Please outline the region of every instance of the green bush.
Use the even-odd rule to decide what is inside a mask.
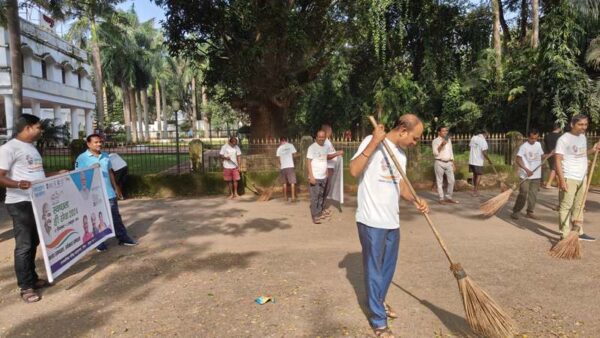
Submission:
[[[75,139],[77,140],[72,140],[70,144],[69,143],[70,154],[71,164],[74,166],[75,161],[79,155],[87,150],[87,145],[85,140],[83,139]]]

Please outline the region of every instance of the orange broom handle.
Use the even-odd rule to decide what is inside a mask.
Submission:
[[[583,199],[581,203],[579,212],[578,216],[575,220],[580,220],[581,217],[584,209],[589,189],[590,188],[593,174],[597,160],[598,154],[598,150],[596,150],[594,154],[594,156],[591,167],[589,168],[588,173],[587,181]]]
[[[392,160],[395,166],[399,172],[408,187],[411,194],[416,201],[420,201],[420,199],[413,187],[408,178],[394,154],[387,143],[385,141],[381,143]],[[446,246],[437,229],[428,214],[424,213],[423,214],[435,236],[443,251],[451,265],[455,265]],[[373,116],[369,116],[369,119],[372,124],[375,129],[378,125],[376,121]]]

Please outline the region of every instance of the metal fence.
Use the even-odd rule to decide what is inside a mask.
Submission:
[[[178,143],[176,140],[157,140],[147,144],[130,145],[110,141],[105,144],[105,151],[117,153],[128,163],[129,173],[134,175],[157,174],[180,174],[190,172],[192,167],[190,162],[189,143],[192,139],[180,139]],[[242,154],[242,168],[251,171],[271,171],[279,169],[279,161],[275,154],[280,142],[272,140],[244,140],[240,144]],[[510,138],[503,134],[494,134],[487,138],[489,148],[488,152],[495,164],[513,164],[514,158],[513,149],[518,145],[512,145]],[[220,148],[227,142],[227,138],[207,140],[202,138],[202,165],[199,171],[206,172],[220,172],[222,168],[219,153]],[[42,154],[46,171],[50,172],[62,169],[72,169],[74,159],[71,155],[70,149],[66,147],[53,147],[44,149]],[[433,163],[433,157],[431,145],[433,138],[423,138],[416,147],[410,149],[407,154],[410,164],[426,167]],[[455,135],[452,139],[453,150],[455,155],[455,160],[459,165],[468,163],[469,145],[471,135]],[[361,141],[346,141],[342,139],[333,139],[335,149],[344,151],[344,164],[348,166],[352,157],[358,149]],[[289,141],[295,146],[299,153],[296,163],[300,167],[302,163],[301,139],[293,139]],[[590,146],[599,139],[598,135],[592,134],[587,137]]]

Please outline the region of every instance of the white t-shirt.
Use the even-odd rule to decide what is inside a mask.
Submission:
[[[380,144],[371,156],[367,165],[359,178],[359,183],[357,199],[358,199],[358,206],[356,212],[356,221],[371,227],[386,229],[396,229],[400,227],[399,214],[400,181],[401,177],[391,158],[388,157],[382,144]],[[389,145],[405,173],[407,160],[405,153],[390,141],[386,139],[385,141]],[[369,143],[373,136],[367,136],[360,145],[358,150],[352,159],[357,158],[362,153]]]
[[[328,149],[325,145],[321,146],[315,142],[307,149],[307,159],[311,159],[311,166],[314,179],[325,179],[327,176],[327,161]]]
[[[286,142],[278,147],[276,152],[276,156],[279,157],[280,161],[280,167],[281,169],[290,168],[294,168],[293,154],[297,152],[297,151],[293,144],[289,143]]]
[[[24,142],[15,138],[0,146],[0,169],[8,171],[7,177],[16,181],[26,180],[31,182],[45,178],[43,166],[42,158],[38,151],[33,144]],[[16,188],[7,188],[5,203],[12,204],[27,201],[31,201],[29,194],[29,190],[23,190]]]
[[[587,170],[587,140],[585,135],[583,134],[576,136],[569,132],[568,132],[559,137],[554,153],[563,155],[562,166],[564,177],[570,179],[581,181],[585,178]]]
[[[336,151],[332,143],[329,139],[326,139],[324,143],[324,146],[328,148],[328,154],[334,154]],[[336,157],[327,161],[327,168],[331,169],[335,168],[338,158]]]
[[[487,142],[485,138],[481,133],[472,137],[469,144],[470,150],[469,161],[469,165],[482,166],[484,165],[484,160],[483,151],[488,150],[488,146]]]
[[[115,171],[122,169],[127,166],[127,163],[116,153],[110,153],[109,156],[112,166],[111,168]]]
[[[239,155],[241,155],[241,151],[239,147],[239,146],[232,147],[229,143],[227,143],[222,146],[219,154],[225,157],[226,158],[223,162],[223,168],[228,169],[234,169],[238,168],[237,157]]]
[[[536,142],[533,144],[531,144],[527,141],[520,146],[518,151],[517,156],[521,158],[524,165],[527,169],[532,170],[536,169],[532,176],[528,177],[524,169],[519,169],[519,177],[523,179],[525,178],[530,179],[541,179],[542,175],[542,171],[541,167],[542,159],[544,152],[540,143]]]

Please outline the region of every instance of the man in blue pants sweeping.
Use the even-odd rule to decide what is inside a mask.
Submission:
[[[405,172],[407,160],[404,150],[417,144],[423,132],[423,125],[419,118],[412,114],[405,114],[399,118],[394,128],[386,133],[383,125],[379,125],[374,131],[372,135],[365,138],[350,163],[350,174],[359,178],[358,197],[358,205],[356,213],[356,220],[362,249],[363,265],[368,307],[370,312],[369,321],[377,337],[394,337],[388,326],[387,317],[398,317],[389,305],[384,302],[395,271],[400,241],[399,197],[415,204],[418,210],[424,213],[428,212],[428,204],[423,200],[415,200],[406,186],[392,160],[386,152],[381,142],[387,142]]]

